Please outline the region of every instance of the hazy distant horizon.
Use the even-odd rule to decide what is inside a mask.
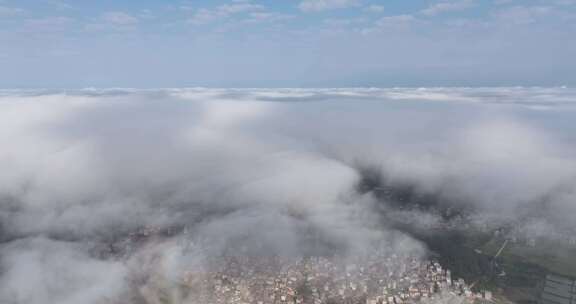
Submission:
[[[334,89],[339,90],[343,89],[360,90],[383,90],[406,89],[418,89],[422,90],[445,89],[575,89],[576,85],[502,85],[484,86],[480,85],[476,86],[410,86],[405,86],[272,86],[268,87],[264,86],[260,87],[242,86],[235,87],[217,86],[175,86],[149,87],[145,86],[141,87],[135,86],[104,86],[68,87],[1,87],[0,92],[9,92],[20,91],[24,92],[31,91],[49,91],[53,92],[62,91],[84,91],[97,90],[101,91],[112,90],[138,90],[142,91],[165,90],[198,90],[202,89],[211,90],[304,90],[329,90]]]

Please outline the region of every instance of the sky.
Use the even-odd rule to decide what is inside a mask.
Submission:
[[[0,0],[0,88],[169,87],[323,87],[470,86],[576,86],[576,0],[402,0],[218,0],[208,1],[142,0],[138,1],[86,0]]]

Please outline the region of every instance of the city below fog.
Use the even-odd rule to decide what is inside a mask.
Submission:
[[[576,132],[576,89],[562,87],[538,88],[487,88],[181,89],[0,90],[0,259],[0,303],[201,303],[315,303],[507,303],[511,301],[570,300],[575,268]]]

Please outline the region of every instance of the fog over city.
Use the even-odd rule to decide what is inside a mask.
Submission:
[[[141,289],[154,275],[175,283],[189,271],[210,271],[212,258],[224,255],[266,259],[272,256],[292,259],[319,256],[344,260],[366,255],[376,246],[388,255],[404,255],[423,260],[435,253],[411,231],[434,228],[444,224],[455,230],[462,222],[476,230],[507,225],[526,235],[555,237],[575,230],[576,179],[575,131],[576,89],[560,88],[302,89],[169,89],[147,90],[117,89],[89,89],[69,91],[33,90],[0,90],[0,303],[147,303]],[[143,234],[142,241],[123,247],[118,244],[135,233]]]

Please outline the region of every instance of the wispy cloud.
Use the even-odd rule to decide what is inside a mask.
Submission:
[[[115,12],[108,12],[104,13],[101,17],[101,20],[107,23],[113,24],[116,25],[130,25],[135,24],[139,22],[137,18],[127,13],[114,11]]]
[[[361,34],[369,34],[385,30],[403,30],[408,28],[418,20],[415,16],[408,14],[401,15],[387,16],[381,18],[377,20],[369,27],[363,29]]]
[[[58,0],[48,0],[46,2],[58,9],[61,10],[65,10],[72,9],[73,7],[72,5],[67,2],[62,1]]]
[[[131,30],[135,28],[140,22],[139,18],[132,15],[128,13],[120,11],[110,11],[102,14],[91,23],[87,24],[85,28],[90,31],[118,31]]]
[[[0,6],[0,17],[7,17],[20,15],[26,12],[25,11],[25,10],[20,8],[3,6]]]
[[[534,23],[543,17],[548,16],[554,13],[554,9],[552,7],[544,6],[514,6],[512,7],[506,8],[496,11],[493,15],[497,20],[503,24],[509,24],[522,25]]]
[[[298,6],[301,11],[308,12],[317,12],[336,9],[341,9],[360,5],[360,0],[302,0]]]
[[[195,11],[192,17],[188,18],[188,22],[192,24],[199,25],[211,23],[216,21],[229,19],[230,17],[238,15],[243,14],[258,12],[265,12],[265,7],[261,5],[252,3],[247,1],[243,1],[241,2],[233,2],[228,4],[224,4],[213,8],[201,8]]]
[[[374,13],[380,13],[384,11],[385,9],[386,8],[382,5],[370,5],[366,7],[365,6],[365,11],[366,11]]]
[[[456,0],[454,1],[447,1],[441,2],[434,4],[423,10],[420,13],[427,16],[433,16],[438,15],[443,13],[460,11],[465,10],[474,6],[475,4],[474,0]]]
[[[29,19],[25,20],[25,28],[30,31],[37,32],[49,32],[62,31],[76,20],[70,17],[60,16],[54,16],[52,17],[37,18]]]

